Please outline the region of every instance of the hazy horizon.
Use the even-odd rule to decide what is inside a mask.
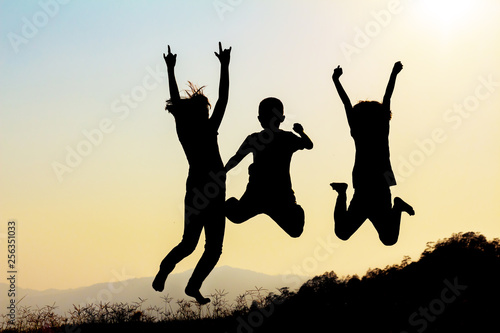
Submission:
[[[491,239],[500,236],[500,133],[497,128],[500,121],[500,25],[500,1],[447,0],[308,1],[196,1],[96,2],[43,0],[18,2],[0,1],[1,68],[0,95],[0,240],[4,255],[8,220],[17,222],[17,286],[30,289],[73,288],[116,279],[116,273],[136,277],[154,276],[164,255],[181,240],[187,162],[176,134],[173,116],[163,109],[169,96],[163,55],[169,45],[177,56],[176,75],[180,90],[187,87],[187,81],[206,86],[205,91],[213,106],[217,99],[219,74],[218,43],[231,48],[229,103],[219,133],[219,147],[224,163],[231,157],[248,134],[261,130],[256,116],[259,101],[271,95],[283,100],[286,118],[281,128],[290,131],[294,122],[301,123],[314,144],[313,150],[297,152],[292,159],[291,176],[297,202],[304,208],[306,219],[304,233],[297,239],[290,238],[268,216],[258,216],[239,226],[227,221],[223,252],[218,265],[246,269],[271,275],[301,273],[311,276],[334,270],[339,276],[362,275],[368,270],[398,263],[407,255],[416,261],[429,242],[449,237],[454,233],[476,231]],[[394,62],[404,63],[393,94],[390,140],[391,160],[398,185],[391,188],[393,198],[399,196],[415,207],[416,216],[403,215],[399,240],[395,246],[383,246],[369,220],[346,242],[333,235],[333,211],[336,195],[328,184],[335,180],[349,183],[348,201],[353,194],[351,176],[354,159],[354,146],[341,102],[330,78],[336,65],[343,66],[342,82],[351,100],[381,100]],[[227,196],[241,197],[246,186],[250,157],[227,175]],[[176,267],[174,274],[193,268],[201,255],[204,242],[203,236],[196,251]]]
[[[184,286],[191,273],[192,269],[181,272],[174,272],[167,280],[165,292],[159,293],[150,288],[153,277],[127,278],[123,280],[117,280],[102,282],[76,288],[64,289],[50,289],[40,290],[17,288],[18,307],[42,308],[48,305],[55,306],[59,315],[74,309],[72,305],[79,306],[106,303],[114,304],[121,303],[131,304],[139,299],[146,301],[144,308],[157,305],[161,307],[165,305],[164,297],[172,298],[175,304],[177,300],[191,300],[184,292]],[[264,296],[271,292],[277,293],[280,288],[289,287],[291,292],[297,290],[308,278],[297,276],[268,275],[247,270],[237,269],[228,266],[216,267],[205,283],[201,290],[205,296],[220,293],[229,302],[235,302],[237,297],[248,292],[260,292]],[[8,284],[0,282],[0,292],[6,292],[9,288]],[[0,314],[8,313],[8,308],[4,307],[0,310]]]
[[[125,281],[139,279],[151,279],[152,282],[154,275],[137,277],[130,276],[123,271],[122,272],[115,271],[113,280],[107,280],[99,282],[94,282],[87,285],[83,285],[75,288],[51,288],[43,289],[25,288],[22,286],[19,287],[24,290],[32,290],[38,292],[45,292],[53,290],[56,291],[65,291],[84,288],[102,284],[108,285],[111,281],[112,284],[118,284]],[[238,268],[227,265],[217,265],[214,269],[213,273],[217,271],[219,272],[224,269],[231,269],[243,272],[249,272],[255,274],[264,275],[270,277],[286,277],[286,275],[278,274],[268,274],[247,269]],[[283,279],[283,287],[289,287],[293,289],[301,287],[300,286],[295,278],[308,278],[308,276],[291,275],[287,285],[287,278]],[[181,271],[175,271],[168,277],[189,275],[194,269],[194,267]],[[8,283],[0,282],[0,285],[8,286]],[[155,293],[159,296],[163,296],[163,293]],[[149,288],[151,283],[149,283],[145,287]],[[171,290],[166,290],[165,293],[173,291]],[[180,289],[181,293],[184,294],[183,290]],[[184,295],[185,299],[189,296]],[[187,278],[186,281],[182,281],[185,285]],[[203,289],[207,289],[204,285]],[[211,277],[209,280],[213,280]],[[213,285],[213,281],[211,281]]]

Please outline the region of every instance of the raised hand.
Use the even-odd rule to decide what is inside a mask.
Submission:
[[[403,67],[402,63],[399,61],[395,63],[391,74],[389,80],[383,100],[383,105],[387,108],[385,109],[390,109],[390,100],[392,96],[394,90],[397,74],[401,71]]]
[[[306,149],[312,149],[313,147],[313,143],[309,137],[304,133],[304,130],[301,124],[297,123],[296,122],[293,126],[293,130],[299,135],[303,144],[303,147]]]
[[[403,66],[401,62],[399,61],[395,63],[393,69],[393,73],[397,74],[402,70]]]
[[[303,126],[301,124],[297,123],[296,122],[293,126],[293,130],[297,133],[300,134],[304,132]]]
[[[165,53],[163,53],[163,56],[166,64],[168,68],[174,68],[176,61],[177,54],[172,54],[171,51],[169,44],[168,47],[168,52],[166,56],[165,57]]]
[[[332,79],[338,79],[343,73],[343,71],[339,64],[339,66],[336,69],[335,67],[332,77]]]
[[[231,47],[228,49],[224,49],[223,51],[222,46],[220,41],[219,44],[219,53],[215,52],[214,53],[220,61],[221,65],[228,66],[230,61],[230,55]]]

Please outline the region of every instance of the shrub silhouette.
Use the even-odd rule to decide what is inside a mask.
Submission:
[[[497,300],[500,295],[500,246],[498,238],[488,242],[483,235],[472,232],[455,234],[450,238],[429,244],[418,262],[409,263],[409,258],[405,257],[401,264],[371,270],[361,279],[356,276],[340,279],[333,271],[311,279],[302,286],[297,294],[277,309],[276,313],[260,331],[271,331],[279,327],[283,330],[290,329],[313,331],[328,328],[332,331],[349,332],[476,332],[494,327],[500,308]],[[458,296],[444,290],[455,284],[459,286]],[[442,301],[443,292],[447,299],[454,298],[450,303]]]
[[[142,299],[131,304],[92,304],[82,307],[75,306],[69,317],[65,318],[54,314],[55,305],[36,309],[19,308],[17,326],[10,327],[3,323],[0,332],[117,332],[127,331],[150,332],[261,332],[312,332],[319,331],[340,332],[420,332],[485,332],[496,326],[500,307],[498,300],[500,296],[500,239],[489,241],[479,233],[469,232],[456,234],[449,238],[428,245],[418,261],[412,263],[409,257],[404,257],[400,264],[370,270],[361,278],[356,275],[340,278],[333,272],[327,272],[304,283],[296,293],[282,287],[276,293],[257,288],[238,296],[232,305],[225,298],[225,292],[216,290],[211,296],[213,302],[203,307],[193,301],[177,300],[179,307],[175,312],[170,305],[172,298],[164,297],[165,308],[152,307],[144,308]]]

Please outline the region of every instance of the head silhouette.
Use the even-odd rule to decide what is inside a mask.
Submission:
[[[361,126],[366,129],[375,128],[379,125],[383,125],[388,123],[391,119],[392,115],[391,111],[386,108],[383,104],[377,101],[360,101],[353,107],[352,112],[352,117],[355,119],[359,126]]]
[[[279,128],[281,122],[283,122],[285,118],[284,113],[284,108],[282,103],[279,99],[272,97],[268,97],[261,101],[259,105],[258,119],[262,127],[267,129],[268,128],[276,130]]]
[[[176,117],[180,116],[185,119],[191,122],[201,122],[209,119],[209,110],[211,106],[207,97],[203,93],[203,87],[198,88],[195,85],[188,81],[189,90],[186,90],[187,97],[181,99],[177,101],[168,100],[167,103],[166,109]]]

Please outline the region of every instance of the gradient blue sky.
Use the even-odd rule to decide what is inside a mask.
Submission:
[[[118,271],[129,277],[153,276],[163,256],[180,240],[182,233],[182,209],[187,163],[175,132],[173,117],[163,110],[168,94],[162,54],[170,44],[177,57],[178,86],[185,88],[188,80],[206,87],[205,92],[214,104],[217,98],[219,63],[214,55],[219,41],[233,48],[230,69],[230,99],[219,137],[220,152],[226,162],[247,135],[260,129],[256,116],[259,101],[271,95],[283,100],[287,118],[282,127],[290,131],[294,122],[300,122],[315,144],[314,150],[297,152],[292,161],[291,176],[297,199],[306,212],[306,229],[299,239],[291,239],[266,216],[259,216],[240,226],[228,222],[223,255],[219,263],[271,274],[303,273],[310,276],[333,270],[339,275],[364,274],[369,269],[397,263],[407,254],[416,260],[428,243],[457,232],[478,231],[491,238],[500,236],[500,153],[500,112],[500,44],[500,2],[491,0],[311,1],[60,1],[0,1],[0,73],[0,218],[4,244],[7,220],[18,221],[19,285],[26,288],[72,288],[115,279]],[[389,248],[382,245],[369,221],[346,243],[333,235],[333,207],[336,196],[327,185],[333,180],[351,182],[354,148],[341,103],[330,79],[336,65],[344,67],[343,84],[352,101],[382,98],[393,63],[400,60],[404,64],[392,99],[391,156],[398,183],[391,191],[415,206],[415,217],[403,216],[399,243]],[[248,158],[228,175],[228,196],[242,196],[247,180]],[[203,239],[195,253],[176,267],[178,272],[194,267],[201,254]],[[86,154],[79,159],[70,153],[79,149]],[[56,172],[54,166],[66,165],[66,172]]]

